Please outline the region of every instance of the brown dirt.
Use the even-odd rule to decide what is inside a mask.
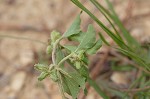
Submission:
[[[22,40],[7,38],[0,38],[0,99],[61,99],[57,86],[51,81],[47,79],[39,83],[36,78],[38,74],[33,68],[33,64],[42,57],[44,56],[40,56],[40,52],[44,53],[46,46],[41,44],[26,40]],[[42,41],[47,42],[50,32],[55,29],[63,33],[70,24],[75,16],[81,11],[76,7],[68,0],[0,0],[0,35],[5,35],[21,37],[25,37]],[[123,0],[114,0],[115,8],[117,12],[127,28],[132,34],[135,37],[141,42],[150,42],[150,21],[149,23],[150,17],[150,0],[145,0],[146,2],[139,0],[132,0],[133,6],[130,17],[126,16],[131,12],[126,10],[128,6],[129,0],[121,1]],[[82,18],[83,20],[82,27],[84,30],[87,28],[87,24],[92,22],[87,15],[83,13]],[[108,25],[108,24],[105,20],[101,15],[97,13],[97,10],[87,3],[84,3],[97,15],[98,15],[101,20]],[[98,97],[92,90],[86,99],[97,99],[94,97]],[[98,26],[94,23],[96,29],[99,31]]]

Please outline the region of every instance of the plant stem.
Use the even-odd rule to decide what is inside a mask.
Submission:
[[[57,40],[55,42],[53,46],[52,57],[52,61],[54,65],[55,66],[59,66],[57,65],[56,64],[56,53],[57,47],[61,39],[62,41],[63,37],[62,37]],[[58,69],[57,71],[57,75],[59,79],[57,83],[58,83],[59,89],[61,93],[62,99],[66,99],[64,94],[64,90],[62,84],[63,83],[62,80],[61,75]],[[51,66],[51,68],[52,68],[52,67]]]
[[[52,61],[55,66],[56,64],[56,59],[54,58],[56,58],[55,54],[56,54],[57,47],[60,41],[60,40],[64,39],[62,37],[57,40],[56,41],[53,46],[52,57]]]
[[[58,83],[59,89],[61,93],[62,99],[66,99],[64,94],[64,90],[62,84],[62,80],[61,75],[58,70],[57,73],[59,79]]]
[[[65,61],[71,57],[72,57],[73,53],[70,54],[62,59],[58,64],[57,66],[59,66]]]

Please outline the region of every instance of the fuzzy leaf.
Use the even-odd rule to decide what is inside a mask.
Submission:
[[[68,39],[72,41],[76,41],[81,42],[85,34],[84,32],[80,32],[80,33],[70,36]]]
[[[55,82],[59,81],[58,80],[57,71],[54,69],[53,69],[50,74],[50,78]]]
[[[78,70],[81,75],[86,78],[90,77],[89,76],[89,73],[88,68],[84,67],[86,66],[80,66],[82,67]]]
[[[76,99],[80,89],[78,83],[75,82],[77,81],[75,81],[71,78],[67,77],[69,76],[64,76],[64,81],[65,79],[66,85],[67,85],[69,89],[71,94],[69,95],[71,95],[73,99]]]
[[[84,91],[85,87],[85,80],[87,80],[83,77],[77,72],[72,72],[74,73],[70,73],[70,74],[73,78],[78,84],[79,86],[80,84],[80,86]]]
[[[76,46],[68,45],[66,45],[62,46],[71,52],[73,52],[78,48]]]
[[[69,78],[68,76],[64,75],[63,78],[63,87],[66,93],[67,93],[73,97],[73,99],[76,99],[78,94],[80,90],[81,87],[84,91],[85,89],[85,78],[81,76],[78,72],[73,72],[68,74],[73,78]]]
[[[61,52],[61,48],[58,48],[56,52],[56,63],[58,64],[64,57],[64,55],[62,51]],[[63,64],[60,66],[63,67],[65,65]]]
[[[46,71],[45,72],[48,70],[48,66],[47,66],[43,64],[38,64],[40,63],[36,64],[35,63],[34,68],[37,70],[42,72]]]
[[[72,24],[69,28],[64,34],[63,37],[68,37],[72,35],[77,34],[80,32],[80,26],[81,22],[80,15],[78,15],[74,22]]]
[[[89,54],[95,54],[97,51],[102,45],[102,41],[99,39],[92,48],[88,49],[87,52]]]
[[[46,77],[50,74],[46,72],[42,72],[38,78],[39,81],[41,81],[46,78]]]
[[[94,45],[95,39],[95,33],[94,29],[92,25],[90,25],[89,24],[88,29],[84,36],[77,49],[78,50],[85,49],[85,50],[92,47]]]

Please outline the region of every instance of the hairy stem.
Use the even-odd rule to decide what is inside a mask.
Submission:
[[[72,57],[73,53],[70,54],[62,59],[58,64],[57,66],[59,66],[64,62],[71,57]]]
[[[57,47],[61,39],[62,40],[64,38],[60,38],[57,40],[56,41],[53,46],[52,57],[52,61],[55,66],[56,64],[56,59],[54,58],[56,58],[55,54],[56,54]]]
[[[57,73],[59,79],[58,83],[59,89],[61,93],[62,99],[66,99],[64,94],[64,90],[62,84],[62,78],[60,73],[59,72],[58,70]]]

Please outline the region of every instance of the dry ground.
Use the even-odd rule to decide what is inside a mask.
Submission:
[[[38,61],[43,61],[43,59],[50,59],[44,56],[43,57],[46,46],[42,45],[42,44],[26,40],[15,39],[7,38],[0,38],[0,99],[61,99],[56,85],[48,79],[38,83],[37,78],[38,73],[33,69],[33,64]],[[25,37],[42,41],[47,42],[50,32],[55,29],[63,33],[70,24],[73,19],[80,10],[76,7],[68,0],[0,0],[0,35],[5,35],[21,37]],[[114,0],[115,8],[124,24],[131,33],[141,42],[149,42],[150,40],[150,0],[120,0]],[[92,23],[91,19],[84,13],[82,16],[83,21],[82,26],[83,29],[86,29],[88,23]],[[85,3],[88,7],[101,18],[104,23],[109,26],[108,24],[101,15],[97,13],[97,10],[87,3]],[[99,99],[93,91],[88,95],[87,99]],[[102,30],[97,28],[98,26],[94,23],[95,27],[97,31]],[[128,5],[132,3],[133,7],[132,8]]]

